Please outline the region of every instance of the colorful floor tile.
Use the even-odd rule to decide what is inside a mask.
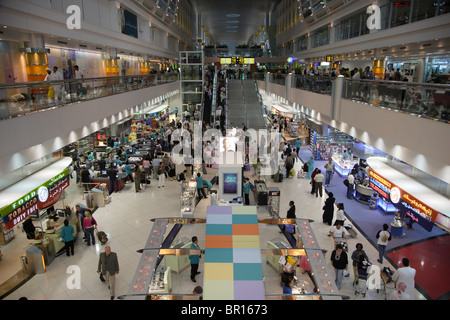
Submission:
[[[213,207],[209,206],[207,211],[204,274],[204,300],[265,300],[265,295],[262,270],[262,262],[257,214],[256,207],[247,206],[243,207]]]

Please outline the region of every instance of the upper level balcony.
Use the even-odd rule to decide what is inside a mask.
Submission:
[[[53,81],[14,83],[8,83],[0,84],[0,120],[8,119],[33,113],[62,107],[73,104],[142,89],[164,84],[171,82],[178,81],[179,77],[178,73],[160,73],[162,74],[139,75],[111,77],[76,79]]]

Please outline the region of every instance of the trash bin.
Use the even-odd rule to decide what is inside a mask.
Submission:
[[[43,251],[38,248],[34,246],[30,246],[26,251],[26,258],[28,261],[30,267],[30,271],[35,274],[41,274],[46,272]]]
[[[93,188],[92,190],[94,201],[95,204],[99,207],[105,207],[105,203],[104,194],[103,190],[97,189],[98,188]]]
[[[22,269],[25,274],[31,274],[31,267],[28,263],[28,260],[26,256],[21,256],[20,258]]]
[[[213,206],[217,206],[217,190],[210,190],[210,194],[211,204],[209,205]]]

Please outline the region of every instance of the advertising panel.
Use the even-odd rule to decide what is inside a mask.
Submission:
[[[424,203],[403,190],[371,169],[369,170],[369,186],[376,191],[386,200],[391,202],[399,211],[403,215],[410,218],[415,222],[422,226],[426,231],[431,231],[434,225],[434,222],[439,212],[433,209]]]
[[[224,181],[223,186],[223,193],[226,194],[236,194],[237,192],[237,174],[235,174],[225,173],[223,176]]]
[[[1,208],[0,213],[7,229],[11,229],[18,223],[24,220],[31,214],[37,210],[44,209],[50,206],[58,201],[64,189],[68,187],[70,183],[69,174],[69,169],[67,168],[56,176],[44,183],[14,202],[7,206]]]

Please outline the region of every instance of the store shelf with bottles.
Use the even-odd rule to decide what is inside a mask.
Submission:
[[[14,229],[6,229],[4,222],[1,222],[0,225],[0,244],[5,244],[13,240],[15,236]],[[1,259],[1,255],[0,253],[0,257]]]
[[[105,132],[102,132],[100,131],[95,133],[95,149],[99,151],[104,151],[104,149],[108,146],[107,143],[107,137]]]
[[[93,137],[89,136],[88,136],[83,139],[78,141],[78,154],[81,155],[85,155],[88,151],[93,150],[93,144],[94,146]]]

